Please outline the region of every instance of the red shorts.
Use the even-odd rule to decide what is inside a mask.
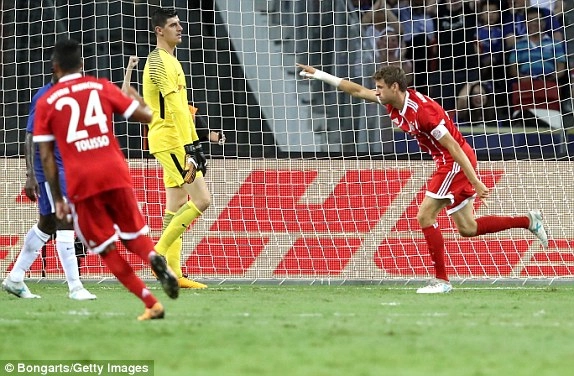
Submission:
[[[449,215],[463,208],[472,198],[476,196],[476,191],[460,167],[457,163],[453,163],[440,166],[431,177],[427,187],[426,196],[438,199],[449,199],[451,204],[447,206],[447,214]],[[470,152],[466,149],[465,151],[475,169],[477,164],[475,156],[469,146]]]
[[[138,206],[132,188],[120,188],[101,193],[76,202],[71,206],[75,230],[78,236],[91,252],[99,253],[119,238],[127,240],[134,239],[150,231]]]

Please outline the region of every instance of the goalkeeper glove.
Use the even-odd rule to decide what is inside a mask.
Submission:
[[[182,175],[186,183],[192,183],[195,179],[197,171],[201,171],[205,177],[207,169],[207,160],[206,158],[199,140],[193,142],[193,144],[188,144],[184,146],[185,152],[186,154],[185,159],[186,165]]]
[[[185,156],[185,169],[181,172],[185,183],[191,184],[195,180],[196,174],[198,168],[198,164],[195,158],[195,148],[193,144],[188,144],[184,146],[186,155]]]
[[[201,171],[204,177],[206,175],[207,167],[207,163],[208,163],[199,140],[196,141],[195,140],[193,144],[195,151],[195,160],[197,163],[197,170]]]

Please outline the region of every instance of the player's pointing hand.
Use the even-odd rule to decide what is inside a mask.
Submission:
[[[296,63],[297,67],[302,69],[303,70],[299,73],[300,75],[301,76],[307,78],[314,78],[313,76],[316,71],[318,71],[314,67]]]

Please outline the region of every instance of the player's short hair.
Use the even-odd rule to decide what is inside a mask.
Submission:
[[[393,83],[397,83],[399,85],[399,89],[404,92],[407,90],[407,80],[406,75],[402,68],[398,66],[391,65],[382,67],[374,73],[372,77],[375,81],[382,80],[384,81],[386,85],[390,87]]]
[[[67,72],[72,72],[82,68],[82,59],[81,48],[80,44],[76,40],[70,39],[63,39],[58,41],[55,45],[54,50],[52,54],[52,63],[57,63],[62,71]]]
[[[176,10],[173,8],[157,8],[153,13],[151,19],[151,23],[152,29],[154,32],[156,27],[164,27],[166,24],[168,19],[175,17],[178,15]]]

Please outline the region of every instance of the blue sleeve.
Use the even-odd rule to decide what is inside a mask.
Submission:
[[[29,133],[33,133],[34,129],[34,122],[35,114],[37,99],[38,99],[36,95],[32,98],[29,109],[29,115],[28,115],[26,131]]]
[[[33,133],[34,129],[34,121],[37,101],[54,85],[51,83],[49,83],[44,86],[38,90],[38,91],[33,97],[30,104],[26,130],[29,133]]]

